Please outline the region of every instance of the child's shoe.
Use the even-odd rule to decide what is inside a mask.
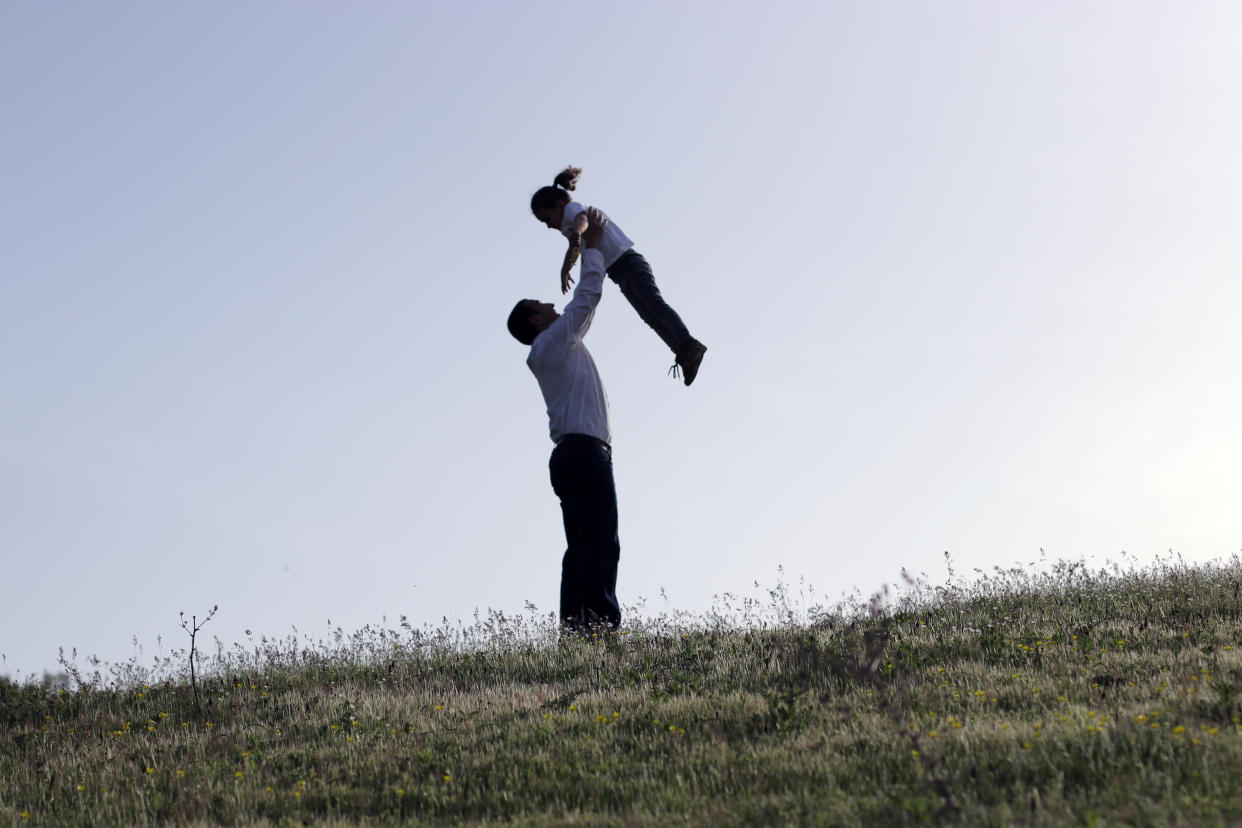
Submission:
[[[673,369],[674,376],[678,375],[676,369],[680,368],[680,372],[684,378],[684,383],[687,387],[694,381],[707,348],[702,343],[692,337],[688,337],[678,348]]]

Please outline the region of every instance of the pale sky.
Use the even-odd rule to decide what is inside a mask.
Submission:
[[[434,623],[490,609],[555,611],[564,532],[547,473],[547,420],[538,388],[503,321],[519,297],[557,301],[562,240],[530,216],[529,195],[569,162],[584,167],[578,199],[605,209],[651,262],[663,294],[710,350],[691,389],[665,375],[673,358],[609,281],[588,341],[611,400],[622,553],[617,590],[623,604],[703,612],[717,595],[804,577],[824,600],[898,581],[902,567],[943,579],[945,550],[961,573],[1039,559],[1146,560],[1171,550],[1197,562],[1242,550],[1242,278],[1242,50],[1242,5],[1232,2],[949,2],[287,3],[7,3],[0,7],[0,388],[1,673],[19,677],[55,668],[58,646],[114,661],[184,646],[177,615],[221,610],[204,632],[225,642],[375,624]]]

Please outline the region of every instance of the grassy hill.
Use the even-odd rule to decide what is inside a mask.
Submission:
[[[722,609],[702,618],[665,615],[613,634],[560,641],[546,618],[492,616],[462,630],[371,629],[316,645],[290,638],[216,654],[193,688],[183,667],[158,680],[135,670],[107,682],[96,674],[71,692],[0,684],[0,825],[272,824],[681,825],[722,824],[1214,825],[1242,823],[1242,562],[1195,567],[1169,561],[1152,568],[1091,572],[1079,564],[1059,564],[1046,574],[1014,569],[935,589],[915,582],[886,597],[792,614],[783,586],[765,608],[724,598]]]

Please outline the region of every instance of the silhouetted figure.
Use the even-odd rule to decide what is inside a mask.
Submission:
[[[607,398],[595,364],[582,339],[589,329],[602,292],[605,262],[598,246],[609,222],[601,212],[588,210],[589,226],[582,238],[586,246],[579,283],[563,314],[558,314],[552,304],[525,299],[515,305],[508,319],[508,330],[520,343],[531,346],[527,363],[538,382],[547,407],[551,438],[555,444],[549,463],[552,486],[561,503],[567,546],[563,559],[560,598],[560,619],[565,629],[582,633],[597,625],[620,626],[621,614],[615,591],[619,552],[617,504],[611,454],[611,432]]]

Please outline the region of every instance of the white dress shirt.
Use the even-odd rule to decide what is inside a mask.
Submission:
[[[615,223],[609,219],[600,242],[600,250],[603,255],[605,271],[616,262],[618,258],[633,247],[633,243]],[[570,201],[565,206],[560,232],[568,238],[572,235],[575,221],[578,215],[586,210],[586,206],[574,201]]]
[[[565,434],[586,434],[611,444],[611,432],[607,397],[594,362],[583,341],[601,296],[604,273],[604,257],[599,249],[589,248],[584,252],[580,277],[571,300],[565,307],[562,315],[536,336],[526,362],[538,381],[547,408],[551,440],[558,443]]]

